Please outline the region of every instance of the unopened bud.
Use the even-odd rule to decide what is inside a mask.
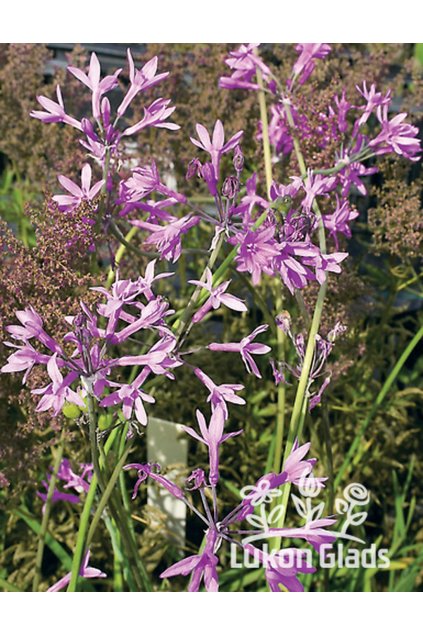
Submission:
[[[235,168],[238,173],[241,172],[244,166],[244,156],[240,147],[238,146],[237,145],[234,151],[233,164]]]
[[[239,179],[233,176],[229,176],[231,177],[226,178],[223,184],[222,189],[222,196],[223,196],[229,199],[233,199],[239,191]]]
[[[201,170],[202,166],[201,163],[198,158],[193,158],[189,163],[187,169],[186,176],[186,180],[189,180],[195,176],[200,175],[201,175]]]
[[[291,329],[291,319],[290,315],[288,311],[284,310],[279,314],[277,315],[275,320],[277,325],[285,334],[289,334],[289,333]]]

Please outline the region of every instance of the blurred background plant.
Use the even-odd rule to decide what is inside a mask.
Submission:
[[[379,174],[366,178],[368,193],[353,200],[360,215],[354,226],[343,276],[332,276],[321,333],[326,334],[338,319],[349,328],[331,357],[332,381],[320,406],[306,419],[306,430],[322,472],[330,477],[326,502],[330,514],[335,496],[351,481],[361,482],[371,493],[368,521],[356,531],[362,539],[388,549],[392,561],[390,570],[337,568],[307,576],[307,590],[406,591],[423,589],[423,436],[421,418],[423,361],[421,356],[423,283],[421,269],[422,225],[422,166],[388,158],[379,163]],[[107,69],[107,56],[92,45],[65,51],[52,45],[13,44],[0,47],[0,145],[2,172],[0,178],[0,258],[0,333],[24,302],[44,310],[48,327],[57,332],[64,316],[72,313],[81,297],[89,300],[92,281],[82,234],[64,260],[64,245],[76,230],[44,196],[57,191],[56,173],[79,174],[83,160],[67,126],[44,126],[29,117],[37,93],[47,94],[64,81],[64,58],[80,66],[94,49]],[[79,427],[61,415],[55,419],[35,412],[32,398],[20,388],[19,378],[1,375],[0,402],[3,413],[0,423],[0,589],[30,589],[42,502],[36,495],[58,449],[53,446],[58,429],[65,426],[64,452],[76,464],[87,459]],[[137,63],[158,54],[161,68],[170,71],[170,92],[180,130],[172,135],[161,135],[152,127],[148,137],[127,147],[127,160],[147,160],[152,154],[184,193],[207,200],[207,194],[198,182],[185,180],[186,165],[195,156],[189,138],[197,121],[210,128],[217,117],[224,122],[228,136],[240,129],[245,130],[242,147],[249,171],[262,170],[262,150],[257,128],[258,110],[255,94],[218,90],[217,83],[230,45],[139,45]],[[301,91],[299,111],[308,120],[310,133],[301,141],[307,165],[321,168],[330,165],[334,147],[321,147],[321,113],[334,94],[346,86],[349,101],[358,100],[355,84],[375,82],[382,93],[392,87],[397,107],[410,112],[413,124],[422,126],[423,45],[368,45],[333,45],[333,51]],[[219,382],[245,382],[248,406],[233,412],[234,424],[245,428],[235,453],[230,445],[223,447],[222,469],[227,487],[221,494],[221,503],[232,507],[246,481],[253,482],[272,466],[276,391],[269,368],[263,368],[263,381],[244,373],[241,361],[222,366],[215,354],[200,366]],[[270,280],[254,288],[235,270],[231,291],[247,298],[252,310],[235,324],[214,312],[196,345],[210,342],[209,332],[224,332],[228,342],[250,332],[264,317],[272,291]],[[135,519],[138,543],[159,590],[169,588],[157,578],[180,547],[169,545],[166,516],[148,506]],[[43,567],[46,588],[68,566],[78,515],[71,503],[55,504]],[[188,373],[182,370],[171,391],[162,393],[154,415],[174,422],[190,424],[201,396]],[[174,307],[182,306],[190,291],[183,281],[192,278],[206,258],[201,253],[182,257],[178,263],[179,285],[165,287]],[[222,573],[222,590],[257,591],[265,588],[262,572],[246,569]],[[95,543],[96,566],[108,572],[108,579],[96,583],[97,589],[119,589],[119,568],[110,566],[106,527]],[[282,77],[296,57],[291,45],[263,45],[262,58]],[[74,113],[86,109],[75,80],[66,76],[64,98]],[[286,156],[274,163],[274,172],[281,183],[297,170],[294,156]],[[202,534],[194,518],[187,518],[186,549],[201,543]],[[121,277],[139,275],[140,260],[122,259]],[[207,454],[192,444],[188,464],[201,465]],[[96,278],[108,275],[108,254],[97,263]],[[124,45],[114,49],[113,67],[125,55]],[[290,312],[298,324],[303,318],[294,306]],[[193,230],[190,248],[201,247]],[[309,290],[305,302],[312,304],[314,290]],[[141,440],[137,454],[146,450]],[[141,118],[134,106],[134,120]],[[8,351],[1,349],[1,362]]]

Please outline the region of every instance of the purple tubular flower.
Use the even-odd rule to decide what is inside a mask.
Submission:
[[[64,489],[74,489],[78,494],[89,491],[89,481],[91,478],[93,468],[92,464],[85,464],[81,465],[82,471],[80,475],[76,474],[72,469],[68,459],[63,459],[59,467],[57,474],[58,479],[65,483]],[[63,501],[75,504],[79,503],[80,499],[79,495],[64,492],[55,488],[52,497],[52,503]],[[42,484],[48,492],[51,475],[49,474],[46,481],[42,481]],[[47,493],[42,493],[37,491],[36,495],[46,503],[47,498]],[[44,514],[45,508],[44,503],[42,511]],[[84,479],[88,477],[88,481]]]
[[[275,553],[269,555],[258,549],[248,542],[245,546],[245,550],[252,555],[265,566],[265,576],[271,592],[280,592],[280,585],[284,586],[289,592],[304,592],[304,587],[296,576],[300,573],[305,574],[315,573],[316,569],[308,563],[306,551],[296,548],[288,548],[282,549]]]
[[[227,89],[236,89],[259,90],[259,86],[256,82],[257,69],[261,71],[264,81],[269,84],[271,77],[270,70],[255,52],[255,50],[260,44],[252,43],[246,45],[242,45],[235,51],[230,52],[228,57],[225,62],[233,72],[230,77],[220,77],[219,82],[219,87]]]
[[[134,408],[136,418],[143,426],[147,426],[147,415],[144,407],[143,402],[154,403],[155,399],[140,389],[143,383],[148,376],[149,372],[142,371],[136,379],[129,385],[123,385],[109,381],[109,386],[115,387],[119,387],[119,389],[101,400],[100,405],[104,407],[114,406],[118,404],[122,403],[122,412],[125,419],[130,421]]]
[[[359,128],[366,123],[371,114],[379,107],[384,106],[388,106],[391,102],[391,92],[389,89],[384,97],[382,93],[376,92],[376,88],[375,84],[371,84],[370,91],[367,87],[367,84],[364,80],[362,87],[357,86],[355,87],[367,102],[367,104],[362,108],[363,112],[355,125],[354,131],[356,135]]]
[[[0,370],[3,373],[11,373],[24,371],[25,373],[21,384],[25,384],[30,373],[34,365],[39,364],[46,364],[50,361],[50,356],[41,353],[37,351],[28,343],[22,347],[15,346],[14,344],[4,343],[10,347],[18,348],[17,351],[13,353],[8,357],[7,362]]]
[[[405,113],[401,113],[388,120],[388,105],[377,107],[377,117],[382,126],[382,131],[373,139],[368,144],[373,151],[375,155],[380,155],[393,152],[410,160],[415,162],[420,160],[421,156],[421,152],[420,139],[416,138],[419,132],[418,128],[403,122],[408,115]]]
[[[130,49],[128,47],[127,54],[129,67],[130,87],[123,100],[117,110],[119,117],[124,115],[128,107],[137,94],[157,84],[168,76],[168,72],[156,75],[158,63],[157,55],[150,60],[139,70],[135,69],[134,63]]]
[[[322,216],[324,227],[329,231],[329,235],[333,237],[337,249],[339,244],[337,234],[342,234],[349,238],[351,237],[350,222],[359,216],[359,213],[351,208],[347,200],[343,200],[342,204],[337,196],[337,204],[335,210],[332,214]]]
[[[224,434],[224,427],[225,419],[222,407],[217,407],[212,413],[208,428],[204,416],[198,409],[196,412],[197,420],[200,428],[201,436],[195,431],[189,427],[183,426],[184,431],[200,442],[207,445],[209,453],[209,480],[211,485],[214,486],[219,482],[219,448],[220,444],[231,438],[240,434],[242,430],[235,432]]]
[[[161,182],[159,173],[155,162],[153,160],[150,165],[135,168],[132,172],[131,177],[121,183],[121,194],[119,202],[133,203],[141,200],[153,192],[156,192],[182,203],[186,202],[185,196],[169,188]]]
[[[213,289],[212,271],[207,267],[205,271],[206,278],[205,282],[194,280],[189,280],[188,283],[201,287],[208,291],[211,294],[203,305],[194,315],[192,319],[192,323],[197,323],[201,321],[210,310],[217,310],[220,306],[222,304],[236,311],[243,312],[248,310],[244,302],[230,293],[225,292],[231,281],[224,282]]]
[[[140,485],[149,478],[149,477],[157,482],[167,490],[175,497],[179,499],[184,499],[185,497],[184,492],[179,487],[163,476],[160,473],[161,468],[159,464],[155,463],[140,464],[138,463],[131,463],[124,466],[122,470],[137,470],[137,480],[133,492],[132,499],[136,499]]]
[[[275,528],[269,529],[268,534],[270,536],[277,536],[294,539],[303,539],[306,541],[318,552],[323,544],[329,544],[334,542],[337,536],[323,527],[333,525],[337,520],[333,518],[324,518],[322,519],[309,522],[303,527],[297,528]]]
[[[79,576],[85,578],[89,579],[96,578],[105,578],[108,576],[106,574],[98,569],[92,567],[88,565],[90,557],[90,551],[88,550],[85,555],[80,567]],[[71,578],[71,573],[68,573],[61,579],[48,589],[47,592],[58,592],[68,586],[70,582]]]
[[[295,78],[298,78],[299,83],[302,84],[309,78],[315,67],[314,59],[322,59],[330,53],[331,47],[327,44],[321,44],[299,43],[295,48],[296,51],[300,53],[299,57],[293,67],[293,74]]]
[[[257,378],[262,378],[259,370],[252,356],[254,354],[263,355],[271,351],[270,347],[264,344],[257,343],[253,343],[253,341],[257,335],[267,330],[269,325],[263,325],[258,327],[249,335],[245,337],[238,343],[222,343],[224,344],[214,343],[210,344],[206,347],[211,351],[234,352],[239,352],[248,372],[254,374]]]
[[[244,399],[235,394],[235,392],[244,389],[244,386],[240,384],[226,384],[216,385],[203,371],[198,368],[195,368],[194,373],[197,377],[210,392],[210,393],[206,401],[211,403],[212,413],[217,409],[221,409],[226,420],[228,417],[228,411],[226,402],[243,405],[246,401]]]
[[[38,119],[44,123],[64,123],[70,125],[78,130],[82,131],[81,123],[72,117],[66,114],[63,99],[61,93],[60,86],[56,86],[57,103],[47,97],[41,96],[37,96],[37,100],[41,106],[45,109],[45,112],[32,110],[29,116]]]
[[[68,502],[72,504],[77,504],[81,501],[78,495],[64,492],[54,489],[51,501],[53,504],[60,501]],[[46,507],[47,496],[47,492],[49,487],[49,482],[44,480],[41,483],[44,487],[46,489],[46,493],[42,493],[36,490],[36,494],[44,503],[42,510],[43,515]],[[48,480],[51,478],[48,476]]]
[[[44,331],[42,318],[40,316],[30,305],[29,307],[15,312],[16,316],[22,325],[11,326],[7,326],[6,329],[13,339],[22,341],[26,344],[30,338],[35,338],[42,343],[53,352],[61,354],[64,353],[58,343]]]
[[[317,280],[320,284],[324,284],[328,272],[339,273],[341,272],[341,268],[338,264],[348,257],[348,252],[338,252],[340,253],[324,254],[321,253],[309,259],[305,257],[304,263],[315,267]]]
[[[88,73],[86,74],[80,69],[70,66],[68,67],[68,71],[92,91],[92,109],[93,115],[96,120],[100,120],[101,109],[100,108],[100,102],[103,95],[110,91],[118,85],[118,81],[117,78],[122,69],[117,69],[113,75],[100,79],[101,73],[100,63],[94,51],[91,56]]]
[[[212,138],[205,127],[200,124],[196,124],[196,129],[199,140],[192,137],[190,139],[193,144],[210,154],[215,177],[218,181],[220,170],[220,164],[221,156],[233,149],[238,145],[243,134],[243,131],[239,131],[234,135],[225,143],[225,136],[223,124],[220,120],[217,120],[214,127]]]
[[[186,479],[185,484],[185,488],[190,491],[193,491],[204,487],[206,483],[205,475],[204,470],[200,468],[195,468],[192,472]]]
[[[105,181],[101,180],[91,187],[92,170],[89,164],[85,164],[82,169],[81,174],[81,187],[65,176],[61,175],[58,176],[58,180],[64,189],[69,192],[70,195],[56,195],[52,197],[58,204],[60,209],[64,211],[72,211],[78,207],[84,200],[91,201],[100,193]]]
[[[209,528],[206,533],[206,543],[203,551],[201,554],[188,557],[171,566],[159,576],[164,579],[178,575],[186,576],[191,574],[191,580],[187,590],[190,592],[198,592],[200,587],[201,581],[204,580],[204,584],[207,592],[217,592],[219,587],[217,569],[218,559],[214,553],[218,547],[219,537],[216,530]]]
[[[43,395],[38,404],[36,411],[45,411],[51,408],[57,416],[64,404],[65,400],[85,409],[85,403],[79,394],[71,389],[70,386],[78,377],[78,373],[72,370],[64,379],[57,365],[57,354],[55,353],[50,359],[47,365],[47,370],[52,382],[44,388],[33,389],[31,393]]]
[[[154,245],[160,253],[160,257],[170,261],[175,262],[179,259],[182,249],[181,240],[181,236],[198,223],[200,219],[196,216],[188,215],[178,219],[176,218],[164,226],[162,226],[148,222],[139,220],[132,220],[131,224],[150,231],[151,235],[145,240],[145,245]]]
[[[273,276],[273,258],[279,254],[276,240],[274,239],[275,227],[269,225],[269,227],[255,231],[238,232],[231,241],[240,245],[235,260],[237,264],[237,269],[242,272],[249,272],[252,276],[252,282],[255,286],[260,283],[262,272]]]
[[[175,107],[168,107],[172,100],[168,99],[159,98],[146,108],[144,108],[144,115],[143,119],[134,125],[124,130],[121,136],[129,136],[142,130],[149,127],[165,128],[171,130],[177,130],[181,127],[176,124],[166,121],[172,115],[175,110]]]
[[[238,206],[232,209],[232,215],[241,215],[244,226],[248,227],[252,220],[252,213],[255,207],[258,207],[262,209],[266,209],[270,206],[267,200],[256,193],[257,185],[257,174],[255,172],[246,182],[246,195],[242,196],[241,202]]]

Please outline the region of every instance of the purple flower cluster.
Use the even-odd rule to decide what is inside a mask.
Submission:
[[[135,281],[117,279],[110,290],[100,287],[92,289],[104,295],[104,301],[97,303],[92,310],[81,301],[81,311],[78,315],[66,318],[71,330],[63,337],[63,344],[57,343],[44,329],[42,318],[31,308],[16,313],[21,325],[6,327],[11,338],[19,343],[5,343],[16,350],[9,357],[6,365],[1,368],[1,372],[25,372],[23,383],[35,364],[45,365],[51,382],[46,387],[34,389],[33,393],[42,395],[37,407],[37,412],[52,409],[56,416],[66,402],[73,403],[83,409],[87,406],[84,399],[88,393],[104,407],[122,404],[124,416],[129,420],[134,409],[136,418],[143,426],[148,422],[143,403],[155,401],[140,388],[151,373],[173,379],[172,370],[182,364],[173,353],[176,346],[176,338],[166,324],[166,318],[173,313],[168,304],[162,297],[153,295],[152,285],[156,280],[169,274],[154,275],[154,261],[148,265],[145,276]],[[133,356],[122,355],[116,359],[113,355],[113,348],[131,339],[141,346],[145,345],[139,335],[147,331],[156,334],[157,340],[146,353]],[[128,367],[142,367],[136,378],[129,384],[116,383],[110,376],[115,368]],[[33,346],[33,340],[42,345]],[[48,351],[38,350],[41,346]]]
[[[305,486],[312,483],[315,488],[322,489],[326,478],[315,478],[312,473],[316,460],[304,459],[310,447],[310,442],[300,446],[296,442],[280,473],[267,473],[255,485],[243,488],[245,495],[240,503],[223,517],[219,517],[216,498],[216,487],[219,481],[219,449],[221,444],[242,431],[224,433],[224,418],[220,409],[215,409],[208,424],[202,413],[197,410],[197,419],[200,433],[190,428],[184,428],[192,437],[207,446],[209,457],[209,476],[202,469],[195,469],[186,481],[184,490],[160,473],[160,466],[156,464],[142,464],[132,463],[125,466],[124,470],[136,470],[137,478],[133,496],[134,500],[141,484],[151,478],[182,502],[200,518],[205,526],[205,536],[202,549],[198,554],[189,556],[172,565],[160,575],[163,580],[178,575],[191,576],[188,586],[188,592],[199,592],[202,582],[207,592],[219,591],[218,552],[224,541],[256,557],[264,567],[266,579],[272,592],[281,592],[281,585],[289,591],[300,592],[304,590],[297,573],[313,573],[316,569],[308,564],[303,550],[304,562],[298,563],[302,557],[292,557],[297,548],[285,548],[269,553],[261,547],[257,547],[252,543],[272,537],[281,537],[289,539],[301,539],[318,551],[322,545],[335,541],[335,535],[327,528],[336,522],[335,518],[327,518],[311,521],[298,528],[277,528],[269,527],[263,532],[241,528],[242,524],[252,516],[256,508],[281,487],[288,485]],[[192,503],[190,493],[198,493],[201,500],[201,511]],[[212,505],[210,506],[207,494],[208,489],[211,493]]]
[[[346,328],[341,323],[337,322],[334,327],[325,338],[317,334],[315,338],[315,345],[311,368],[309,374],[306,394],[309,399],[309,410],[311,410],[320,403],[323,393],[329,384],[331,379],[331,373],[326,368],[326,362],[334,346],[335,341],[345,332]],[[294,336],[291,330],[291,320],[288,312],[285,311],[276,317],[277,326],[288,336],[292,343],[297,357],[297,364],[293,366],[284,361],[276,364],[272,359],[271,364],[276,385],[282,382],[287,383],[285,375],[286,370],[294,378],[299,379],[301,375],[305,354],[305,342],[304,335],[301,333]],[[311,388],[316,380],[324,378],[317,392],[312,393]]]

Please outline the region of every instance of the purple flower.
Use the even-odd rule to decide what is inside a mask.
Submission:
[[[368,103],[360,109],[364,110],[355,125],[354,131],[357,135],[358,128],[365,124],[372,113],[380,106],[389,106],[391,99],[391,92],[389,89],[384,97],[382,93],[376,92],[376,88],[375,84],[372,84],[369,90],[365,81],[364,80],[362,87],[356,86],[358,91]]]
[[[211,309],[216,310],[223,304],[233,310],[241,312],[248,310],[244,302],[233,295],[225,292],[231,281],[224,282],[213,289],[212,271],[207,267],[205,271],[206,278],[205,282],[193,280],[189,280],[188,283],[198,286],[207,290],[210,295],[200,309],[196,312],[192,318],[192,323],[199,323]]]
[[[95,578],[105,578],[108,576],[106,574],[98,569],[92,567],[88,565],[90,557],[90,551],[88,550],[85,555],[80,567],[79,576],[81,577],[90,579]],[[47,592],[58,592],[68,586],[70,582],[71,578],[71,573],[68,573],[61,579],[48,589]]]
[[[188,592],[198,592],[200,587],[201,581],[204,580],[204,584],[207,592],[217,592],[219,587],[217,569],[218,559],[214,553],[218,546],[219,537],[216,530],[209,528],[206,533],[206,543],[202,554],[190,556],[182,560],[171,566],[160,575],[161,578],[167,578],[178,575],[186,576],[191,574],[191,580],[188,587]]]
[[[204,416],[198,409],[196,412],[197,420],[200,428],[201,436],[194,430],[186,426],[182,426],[187,433],[200,442],[207,445],[209,453],[209,475],[210,485],[215,486],[219,480],[219,448],[220,444],[231,438],[240,434],[242,430],[235,432],[224,434],[224,426],[225,420],[224,413],[221,407],[218,407],[212,412],[208,428]]]
[[[253,173],[251,177],[247,180],[245,185],[246,189],[246,194],[242,197],[241,202],[237,207],[232,208],[231,215],[242,215],[243,223],[247,227],[252,221],[252,212],[256,206],[262,209],[267,209],[269,206],[269,202],[264,198],[260,196],[256,193],[257,185],[257,174]]]
[[[235,260],[237,264],[237,269],[242,272],[248,271],[252,276],[252,283],[255,285],[260,284],[261,274],[265,273],[269,275],[273,275],[273,258],[278,255],[277,241],[274,239],[275,227],[269,225],[269,227],[254,231],[238,232],[231,240],[232,243],[237,243],[240,245]]]
[[[149,127],[165,128],[171,130],[177,130],[181,127],[176,124],[166,121],[173,113],[176,107],[168,107],[172,100],[160,98],[154,101],[151,105],[144,109],[144,115],[143,119],[134,125],[124,130],[121,136],[129,136],[142,130]]]
[[[155,245],[160,254],[160,257],[172,262],[176,262],[180,257],[182,248],[181,241],[181,237],[194,226],[199,223],[199,217],[188,215],[178,219],[176,218],[164,226],[157,225],[149,222],[138,220],[132,220],[131,224],[150,231],[151,235],[145,240],[145,245]]]
[[[300,43],[296,45],[295,50],[300,53],[299,57],[293,67],[293,72],[294,78],[298,78],[299,83],[302,84],[309,78],[315,67],[314,59],[321,59],[328,55],[332,48],[327,44],[320,44]]]
[[[119,116],[123,116],[131,102],[138,93],[147,89],[157,84],[168,76],[168,72],[157,75],[156,76],[158,61],[157,55],[150,60],[139,70],[135,69],[133,60],[130,49],[128,47],[127,52],[129,67],[130,88],[118,108],[117,112]]]
[[[211,351],[234,352],[239,352],[248,372],[254,374],[257,378],[262,378],[259,370],[252,356],[254,354],[261,355],[270,352],[271,348],[265,344],[253,343],[255,337],[268,329],[268,325],[263,325],[258,327],[249,335],[245,337],[238,343],[225,343],[221,344],[217,343],[212,343],[207,346]]]
[[[154,192],[156,192],[182,203],[186,202],[186,197],[169,188],[160,181],[160,176],[155,162],[153,160],[150,165],[135,168],[132,172],[132,175],[126,180],[121,182],[121,195],[118,202],[134,203],[144,198]]]
[[[328,272],[341,273],[341,268],[339,265],[349,254],[345,252],[337,252],[339,253],[325,254],[318,254],[309,259],[305,258],[305,263],[315,267],[317,281],[322,285],[326,280],[327,274]]]
[[[242,45],[235,51],[230,52],[225,62],[233,72],[230,77],[220,77],[219,82],[219,88],[236,89],[259,90],[259,87],[255,80],[258,68],[261,71],[264,81],[269,83],[271,76],[270,70],[255,52],[255,49],[260,45],[255,43]]]
[[[271,592],[280,592],[280,585],[284,586],[289,592],[304,592],[304,588],[297,576],[299,573],[304,574],[314,573],[316,569],[308,563],[307,552],[298,548],[288,548],[282,549],[275,553],[267,554],[249,543],[245,545],[245,550],[248,552],[265,567],[265,576]]]
[[[210,393],[206,401],[211,403],[212,413],[217,409],[221,409],[226,420],[228,417],[228,411],[226,402],[229,402],[242,405],[245,404],[245,400],[234,393],[245,388],[240,384],[226,384],[216,385],[203,371],[198,368],[195,368],[194,372],[197,377],[210,392]]]
[[[133,492],[132,499],[136,499],[140,485],[149,477],[157,482],[166,489],[174,496],[179,499],[184,499],[185,497],[184,492],[177,486],[169,480],[160,474],[161,467],[156,463],[138,464],[140,463],[131,463],[123,467],[124,470],[137,470],[137,480]]]
[[[342,204],[337,196],[337,204],[335,210],[332,214],[322,216],[324,227],[329,231],[329,235],[333,237],[335,241],[336,248],[338,248],[339,242],[338,244],[337,234],[341,233],[350,239],[351,235],[350,222],[359,216],[359,213],[355,210],[351,209],[348,200],[343,200]]]
[[[100,401],[100,405],[104,407],[114,406],[122,403],[122,412],[125,419],[130,421],[133,411],[134,409],[136,418],[142,426],[147,426],[147,415],[142,401],[152,403],[156,402],[154,398],[140,389],[148,374],[143,371],[139,375],[130,385],[109,382],[109,386],[114,387],[119,387],[118,390],[108,395]]]
[[[52,197],[58,204],[60,209],[64,211],[72,211],[78,207],[84,200],[91,201],[98,195],[102,188],[105,181],[101,180],[91,187],[92,171],[89,164],[85,164],[82,169],[81,174],[81,187],[65,176],[61,175],[58,176],[58,180],[64,189],[69,192],[70,195],[56,195]]]
[[[69,66],[67,70],[92,91],[92,109],[93,115],[96,120],[100,120],[100,105],[101,97],[106,93],[110,91],[118,85],[118,81],[117,78],[122,69],[117,69],[113,75],[100,79],[101,73],[100,63],[94,51],[91,56],[88,73],[86,74],[81,70],[75,67]]]
[[[47,364],[51,356],[40,353],[37,351],[27,342],[22,348],[6,342],[7,346],[18,348],[16,352],[13,353],[8,357],[7,362],[0,370],[3,373],[11,373],[24,371],[25,373],[21,384],[25,384],[29,374],[35,364]]]
[[[309,522],[304,526],[299,528],[274,528],[269,530],[267,534],[270,536],[277,536],[294,539],[303,539],[306,541],[318,552],[323,544],[329,544],[334,542],[337,535],[323,527],[333,525],[337,520],[333,518],[322,518],[322,519]]]
[[[29,339],[36,338],[53,352],[63,353],[61,347],[44,331],[42,318],[40,316],[31,306],[22,310],[16,311],[16,316],[22,325],[10,326],[6,327],[7,332],[11,335],[13,339],[21,340],[26,344]]]
[[[418,128],[403,122],[408,115],[405,113],[401,113],[388,120],[388,106],[379,106],[377,110],[377,116],[382,126],[382,131],[372,140],[368,144],[373,151],[375,155],[380,155],[393,152],[414,162],[420,160],[420,154],[421,150],[420,143],[420,139],[416,138],[419,132]]]
[[[278,255],[274,259],[274,269],[278,271],[284,283],[293,295],[296,289],[304,288],[310,280],[314,279],[314,275],[304,266],[305,258],[313,258],[320,253],[317,247],[310,242],[282,241],[278,246]],[[302,263],[297,260],[298,257],[303,258]]]
[[[72,469],[68,459],[63,459],[59,467],[57,474],[58,479],[66,483],[63,488],[68,489],[73,488],[78,494],[89,491],[89,481],[91,478],[93,468],[92,464],[81,464],[82,471],[80,475],[76,474]],[[52,503],[63,501],[75,504],[80,502],[79,495],[64,492],[55,488],[53,492]],[[47,481],[43,480],[42,484],[48,492],[51,475],[47,474]],[[36,495],[46,503],[47,497],[47,493],[42,493],[37,491]],[[42,511],[44,514],[45,508],[44,503]],[[88,477],[88,481],[84,479]]]
[[[196,129],[199,140],[192,137],[190,139],[193,144],[210,154],[216,180],[220,179],[219,178],[221,156],[237,146],[243,134],[243,131],[239,131],[234,135],[225,143],[225,136],[223,124],[220,120],[217,120],[214,127],[212,138],[212,140],[207,130],[203,125],[199,124],[196,125]]]
[[[312,170],[308,170],[307,176],[303,182],[303,188],[306,194],[306,195],[301,204],[306,213],[310,213],[315,197],[318,195],[325,195],[332,191],[336,187],[337,183],[336,177],[329,177],[318,174],[313,174]]]
[[[30,116],[40,120],[44,123],[56,123],[61,122],[72,126],[79,130],[82,130],[81,123],[72,117],[66,114],[63,99],[61,93],[60,86],[57,86],[56,91],[58,103],[44,96],[37,96],[37,100],[42,107],[46,110],[46,112],[40,111],[31,111]]]
[[[350,102],[346,99],[346,94],[344,89],[340,99],[338,95],[335,95],[334,100],[337,111],[337,118],[338,128],[341,133],[345,133],[348,129],[347,116],[348,113],[353,107]],[[328,108],[331,114],[333,111],[332,107]]]
[[[44,388],[33,389],[31,393],[43,395],[38,404],[36,411],[45,411],[52,408],[55,416],[59,414],[64,404],[65,400],[85,409],[85,403],[79,394],[71,389],[70,386],[78,377],[77,372],[71,371],[64,379],[57,365],[57,354],[55,353],[50,359],[47,365],[47,371],[52,382]]]

